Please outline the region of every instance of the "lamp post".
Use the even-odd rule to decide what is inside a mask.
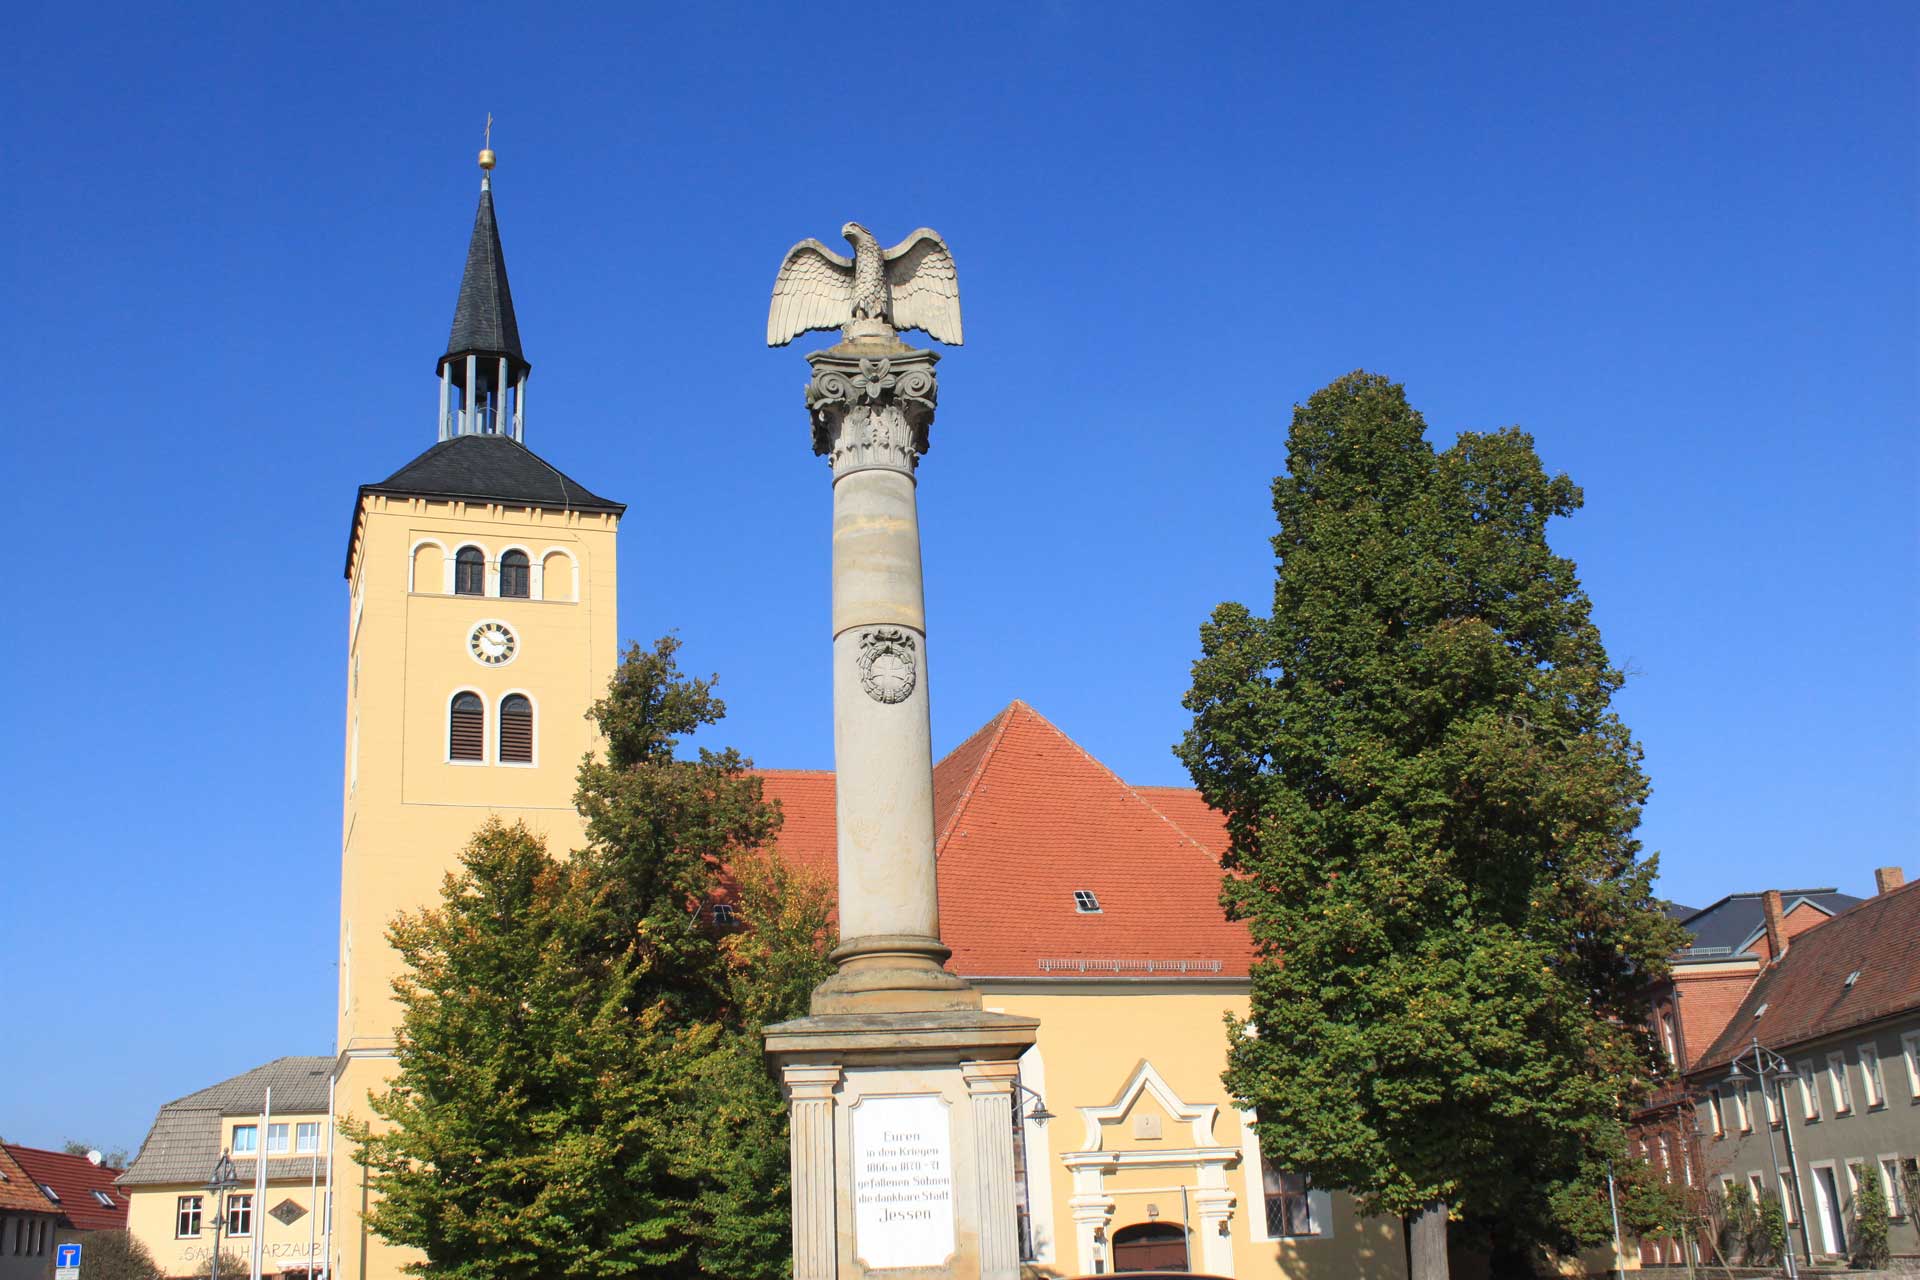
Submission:
[[[210,1264],[210,1280],[219,1280],[220,1248],[220,1236],[225,1223],[225,1204],[227,1193],[239,1183],[233,1162],[224,1150],[210,1175],[206,1190],[213,1199],[215,1212],[213,1219],[214,1233],[212,1254]]]
[[[1788,1175],[1791,1181],[1794,1211],[1808,1266],[1812,1265],[1810,1234],[1798,1176],[1797,1163],[1791,1132],[1790,1111],[1785,1093],[1784,1080],[1792,1074],[1791,1066],[1784,1057],[1760,1044],[1756,1037],[1751,1040],[1749,1049],[1733,1058],[1729,1067],[1730,1075],[1736,1079],[1751,1073],[1759,1083],[1764,1107],[1772,1098],[1768,1091],[1770,1075],[1779,1085],[1777,1101],[1788,1163]],[[1785,1260],[1788,1280],[1797,1280],[1797,1266],[1789,1239]],[[1768,1123],[1769,1152],[1777,1177],[1779,1173],[1778,1155],[1773,1141],[1772,1126]],[[1780,1194],[1784,1204],[1787,1190],[1783,1187]]]

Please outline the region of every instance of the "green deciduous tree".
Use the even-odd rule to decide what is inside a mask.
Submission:
[[[725,714],[711,682],[683,677],[669,639],[627,652],[606,696],[591,709],[606,748],[581,764],[576,802],[587,821],[588,847],[561,859],[523,826],[490,822],[468,844],[436,907],[398,917],[389,934],[407,965],[395,988],[402,1008],[396,1080],[372,1107],[391,1127],[351,1131],[378,1193],[369,1220],[382,1237],[424,1252],[417,1274],[461,1280],[712,1275],[771,1279],[787,1275],[788,1226],[785,1106],[760,1050],[760,1025],[806,1011],[806,993],[826,973],[828,890],[755,852],[776,834],[779,816],[739,753],[703,749],[683,759],[680,741]],[[715,928],[701,907],[736,882],[744,933]]]
[[[1647,789],[1637,746],[1609,704],[1623,677],[1608,659],[1572,563],[1548,548],[1546,525],[1582,504],[1570,479],[1545,473],[1528,436],[1516,429],[1467,434],[1437,453],[1397,384],[1362,372],[1337,380],[1294,411],[1285,473],[1273,483],[1278,573],[1271,616],[1226,603],[1205,623],[1187,702],[1195,722],[1177,750],[1206,800],[1225,815],[1231,839],[1223,902],[1250,926],[1257,950],[1250,1023],[1232,1029],[1226,1085],[1257,1116],[1262,1149],[1276,1162],[1357,1194],[1364,1209],[1412,1217],[1416,1280],[1444,1273],[1447,1218],[1477,1218],[1508,1248],[1599,1243],[1609,1235],[1604,1176],[1609,1160],[1625,1171],[1623,1123],[1655,1063],[1635,994],[1661,971],[1681,936],[1650,899],[1655,866],[1633,837]]]
[[[161,1280],[163,1272],[148,1248],[128,1231],[122,1230],[89,1231],[83,1238],[83,1273],[87,1280]]]

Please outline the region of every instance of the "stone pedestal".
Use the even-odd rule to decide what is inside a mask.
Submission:
[[[837,969],[812,995],[811,1016],[766,1028],[766,1049],[780,1071],[790,1103],[795,1280],[854,1280],[876,1274],[903,1280],[1017,1280],[1019,1268],[1013,1152],[1018,1057],[1035,1039],[1037,1020],[984,1012],[977,991],[942,966],[950,953],[940,940],[935,858],[927,651],[914,473],[935,413],[937,355],[901,344],[886,325],[855,321],[852,338],[808,357],[815,371],[806,391],[815,451],[830,460],[833,477],[833,652],[840,945],[832,955]]]
[[[1019,1266],[1012,1144],[1018,1055],[1034,1041],[1035,1019],[968,1011],[814,1016],[768,1027],[765,1040],[790,1097],[794,1280],[857,1280],[874,1275],[900,1280],[1018,1280]]]

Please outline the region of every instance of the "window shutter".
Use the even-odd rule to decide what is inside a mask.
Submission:
[[[461,693],[454,698],[451,705],[449,727],[449,758],[458,761],[481,761],[484,757],[484,709],[480,697],[471,693]]]
[[[528,763],[533,762],[533,716],[529,699],[520,695],[512,695],[502,701],[500,713],[500,743],[499,758],[501,762]]]

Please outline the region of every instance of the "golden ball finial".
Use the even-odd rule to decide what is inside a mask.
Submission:
[[[496,161],[496,154],[492,148],[484,148],[479,153],[478,162],[481,169],[489,171],[495,167]]]

